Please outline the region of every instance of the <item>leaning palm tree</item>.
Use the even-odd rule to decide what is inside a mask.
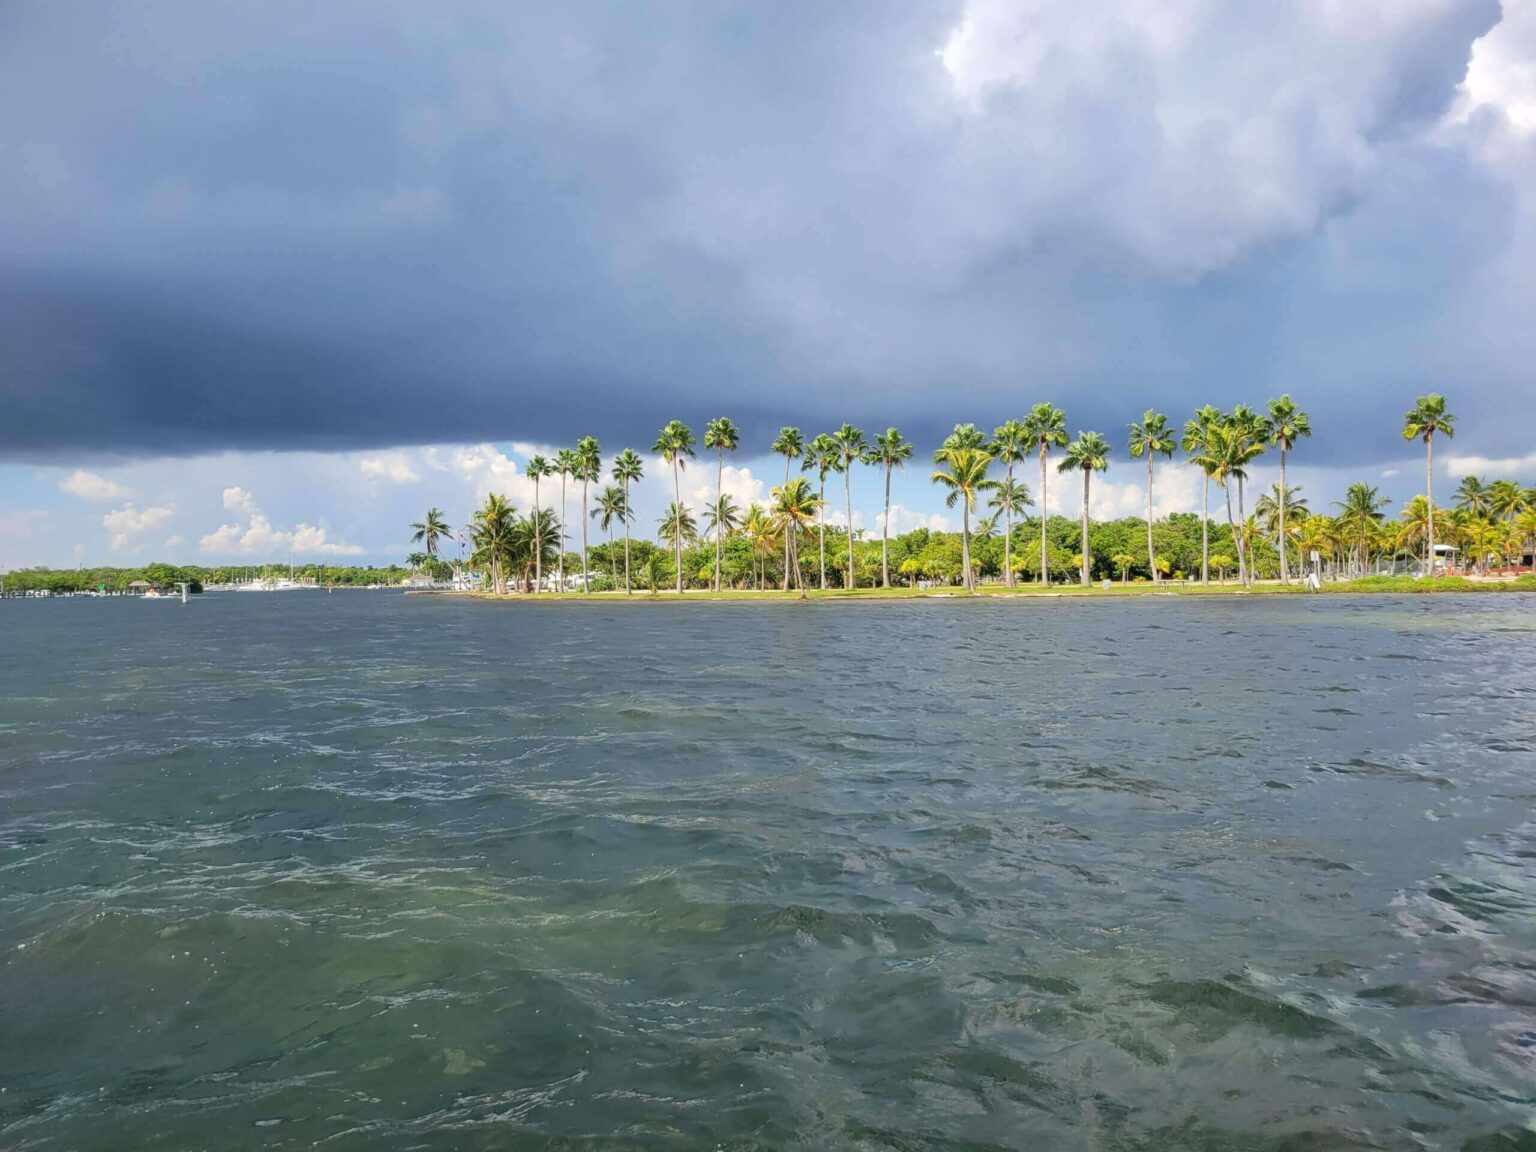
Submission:
[[[676,592],[681,595],[683,588],[682,561],[681,555],[683,537],[681,519],[685,510],[680,497],[680,471],[685,465],[686,459],[695,457],[694,438],[690,429],[679,420],[671,420],[661,431],[653,448],[672,466],[674,473],[674,499],[672,512],[676,521],[674,533]]]
[[[629,492],[631,483],[637,482],[643,477],[643,458],[632,449],[626,448],[615,457],[612,467],[611,475],[622,487],[625,506],[629,507]],[[626,595],[632,594],[630,558],[630,534],[629,525],[631,517],[626,517],[623,522],[624,530],[624,551],[625,571],[624,584]]]
[[[1154,500],[1154,458],[1158,455],[1170,458],[1177,445],[1165,415],[1150,409],[1144,413],[1142,420],[1130,424],[1129,453],[1134,458],[1146,457],[1147,464],[1147,536],[1150,572],[1154,585],[1161,582],[1155,554],[1153,534]]]
[[[1448,411],[1445,398],[1436,392],[1416,399],[1415,406],[1404,415],[1402,434],[1405,440],[1422,439],[1426,448],[1427,553],[1430,576],[1435,573],[1435,537],[1433,491],[1433,440],[1437,433],[1449,439],[1454,436],[1455,416]]]
[[[1029,490],[1023,482],[1009,476],[996,483],[987,506],[1004,517],[1004,561],[1005,579],[1012,586],[1013,566],[1011,547],[1013,530],[1012,525],[1014,516],[1023,517],[1031,502]]]
[[[568,478],[578,474],[580,463],[577,453],[571,449],[562,449],[556,453],[555,468],[561,479],[561,498],[560,511],[558,519],[561,525],[561,538],[559,546],[558,567],[558,577],[559,591],[563,593],[566,589],[564,567],[567,541],[565,533],[568,508],[566,497],[566,483]]]
[[[1031,443],[1038,451],[1041,480],[1039,505],[1041,526],[1039,583],[1049,583],[1049,567],[1047,549],[1048,487],[1048,455],[1051,448],[1066,446],[1068,438],[1064,411],[1049,403],[1043,402],[1035,405],[1024,421]]]
[[[890,585],[889,574],[889,554],[890,489],[892,469],[901,468],[913,454],[913,447],[894,426],[881,433],[875,435],[873,446],[866,455],[866,462],[872,465],[884,466],[884,510],[882,520],[882,586],[888,589]]]
[[[1196,411],[1194,418],[1185,423],[1181,445],[1189,464],[1202,469],[1202,558],[1201,581],[1203,585],[1209,585],[1210,555],[1209,526],[1209,489],[1215,466],[1212,450],[1214,445],[1214,431],[1221,421],[1221,412],[1213,406],[1207,405]]]
[[[839,469],[844,475],[845,487],[845,512],[847,519],[848,545],[848,566],[845,586],[851,589],[856,586],[854,543],[854,529],[852,521],[851,494],[851,477],[852,465],[857,461],[862,461],[868,445],[861,430],[845,422],[832,437],[835,444],[840,464]]]
[[[816,470],[818,477],[818,512],[819,586],[822,591],[827,590],[825,536],[825,485],[828,473],[838,469],[840,459],[837,444],[833,437],[825,434],[819,434],[805,446],[803,452],[802,471]]]
[[[1284,494],[1278,503],[1280,519],[1278,538],[1280,542],[1280,575],[1283,583],[1289,583],[1289,571],[1287,555],[1287,508],[1289,503],[1286,478],[1287,457],[1297,440],[1311,435],[1309,415],[1297,406],[1288,393],[1268,402],[1268,416],[1264,424],[1269,442],[1280,450],[1280,486]]]
[[[1083,478],[1083,495],[1081,515],[1081,531],[1080,582],[1085,587],[1090,584],[1089,517],[1091,475],[1095,471],[1107,471],[1111,448],[1102,435],[1096,432],[1080,432],[1078,436],[1067,448],[1063,460],[1058,466],[1058,471],[1064,473],[1074,470],[1081,471]]]
[[[540,494],[540,481],[546,476],[554,475],[555,467],[544,455],[536,454],[527,461],[526,473],[533,481],[535,486],[534,497],[534,516],[538,517],[541,511]],[[534,555],[534,588],[536,592],[542,590],[542,548],[536,548]]]
[[[729,418],[721,417],[707,423],[704,439],[705,448],[717,450],[717,476],[716,493],[717,503],[723,495],[723,459],[726,452],[734,452],[739,448],[740,434],[736,426]],[[723,544],[723,530],[717,521],[715,534],[714,591],[719,592],[721,588],[721,568]]]
[[[771,452],[785,456],[785,486],[789,483],[791,462],[804,454],[805,441],[800,429],[784,425],[771,445]],[[789,561],[791,543],[787,536],[783,542],[784,556],[783,590],[788,591],[790,578]]]
[[[936,462],[948,469],[933,471],[931,481],[947,489],[946,506],[953,508],[958,502],[962,510],[962,566],[964,586],[973,594],[976,590],[975,578],[971,563],[970,542],[970,513],[975,509],[978,495],[996,485],[986,477],[992,460],[991,454],[983,447],[971,447],[958,444],[935,454]]]
[[[724,536],[733,534],[741,523],[740,511],[733,498],[727,493],[721,492],[712,504],[706,507],[704,517],[704,531],[714,534],[717,546],[716,564],[714,572],[715,588],[717,592],[721,590],[720,567],[720,543]]]
[[[800,568],[798,548],[799,538],[818,514],[818,499],[804,477],[798,477],[772,490],[771,517],[777,530],[783,533],[795,584],[801,599],[806,599],[806,594]]]
[[[432,506],[422,521],[413,523],[414,534],[411,538],[413,543],[422,543],[428,557],[436,557],[440,539],[453,539],[452,532],[440,509]]]
[[[582,488],[582,580],[584,593],[590,593],[588,565],[588,539],[587,532],[589,484],[601,479],[601,453],[599,443],[595,438],[589,436],[581,439],[576,446],[575,451],[577,469],[575,475],[580,479]]]
[[[1014,493],[1023,489],[1026,493],[1023,502],[1027,504],[1027,491],[1020,484],[1016,490],[1014,482],[1014,465],[1023,459],[1034,447],[1029,427],[1023,420],[1011,419],[994,429],[991,446],[992,454],[1005,465],[1005,476],[999,490]],[[1016,584],[1011,561],[1012,519],[1017,501],[1010,497],[1001,506],[1004,516],[1004,581],[1011,588]]]
[[[615,522],[627,524],[633,515],[628,506],[627,498],[624,488],[616,485],[608,485],[599,493],[596,506],[591,513],[592,517],[599,520],[600,526],[608,533],[610,568],[615,587],[618,583],[617,564],[617,553],[614,544],[613,526]]]

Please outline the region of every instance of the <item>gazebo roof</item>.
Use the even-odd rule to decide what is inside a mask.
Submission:
[[[153,586],[149,582],[141,579],[133,581],[128,584],[128,588],[149,588]]]

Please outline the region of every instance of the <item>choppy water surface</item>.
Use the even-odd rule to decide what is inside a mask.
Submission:
[[[83,601],[0,603],[0,1148],[561,1148],[1528,1149],[1536,1080],[1536,601],[1522,596],[985,603],[490,605],[376,593],[205,596],[188,604]]]

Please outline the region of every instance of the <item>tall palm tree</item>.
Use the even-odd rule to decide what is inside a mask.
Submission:
[[[1236,405],[1228,417],[1228,422],[1251,460],[1263,454],[1268,445],[1266,423],[1264,418],[1248,405]],[[1245,485],[1248,474],[1245,468],[1236,473],[1238,500],[1238,522],[1245,525],[1248,521],[1245,505]],[[1254,578],[1252,551],[1244,546],[1239,563],[1246,561],[1248,583]]]
[[[1256,439],[1253,421],[1243,415],[1245,411],[1251,415],[1251,409],[1240,408],[1231,415],[1224,416],[1211,431],[1211,445],[1208,450],[1210,475],[1224,490],[1229,528],[1236,548],[1240,580],[1245,586],[1249,583],[1251,566],[1240,525],[1247,521],[1242,508],[1242,486],[1247,477],[1247,465],[1263,452],[1263,446]],[[1237,518],[1233,519],[1232,488],[1235,483],[1239,493]]]
[[[1268,401],[1268,415],[1265,426],[1269,443],[1280,450],[1280,488],[1286,489],[1287,456],[1299,438],[1311,437],[1310,416],[1298,407],[1288,393],[1279,398]],[[1280,572],[1282,583],[1289,583],[1287,513],[1289,501],[1287,492],[1278,502],[1280,521],[1278,535],[1280,551]]]
[[[587,533],[589,484],[601,478],[601,453],[599,443],[595,438],[588,436],[578,441],[575,451],[577,469],[575,475],[580,479],[582,487],[582,570],[583,593],[590,593],[590,586],[588,567],[588,538]]]
[[[799,429],[785,425],[771,444],[771,452],[785,456],[785,485],[789,485],[791,461],[802,456],[805,446],[804,436]],[[791,542],[787,535],[784,541],[784,561],[783,590],[788,591],[790,578],[789,562],[790,558]]]
[[[740,438],[739,430],[729,418],[721,417],[707,423],[704,439],[705,448],[717,450],[717,478],[716,493],[717,503],[723,495],[723,459],[726,452],[735,452],[739,448]],[[721,589],[721,567],[724,529],[716,521],[716,541],[714,572],[714,590],[718,593]]]
[[[517,512],[500,493],[491,492],[487,496],[484,505],[475,513],[472,562],[491,573],[494,592],[500,596],[506,592],[506,563],[511,545]]]
[[[1201,584],[1209,585],[1210,555],[1209,530],[1209,488],[1214,470],[1212,450],[1214,443],[1214,431],[1221,421],[1221,412],[1213,406],[1207,405],[1197,410],[1193,418],[1185,423],[1181,446],[1187,457],[1187,463],[1201,468],[1203,476],[1202,493],[1202,555]]]
[[[882,586],[888,589],[890,585],[889,574],[889,555],[890,484],[893,469],[902,467],[913,455],[913,447],[894,426],[881,433],[876,433],[872,447],[866,455],[866,462],[872,465],[882,466],[884,470],[884,508],[882,520]]]
[[[1066,446],[1068,438],[1064,411],[1047,402],[1035,404],[1024,421],[1031,443],[1038,451],[1041,480],[1039,505],[1041,526],[1041,557],[1039,583],[1046,584],[1049,580],[1046,527],[1048,518],[1048,455],[1051,448]]]
[[[561,538],[559,546],[558,569],[559,592],[566,592],[564,566],[566,550],[566,524],[568,508],[566,497],[566,483],[568,478],[575,475],[579,470],[580,462],[576,452],[571,449],[561,449],[556,454],[555,467],[561,478],[561,498],[560,513],[558,519],[561,526]]]
[[[538,509],[526,520],[518,521],[518,527],[521,534],[518,538],[533,566],[534,582],[533,587],[537,587],[538,573],[542,571],[543,560],[556,546],[560,527],[549,509]]]
[[[845,511],[847,519],[848,543],[848,563],[846,585],[850,589],[856,586],[854,543],[854,530],[852,522],[851,495],[851,472],[854,462],[862,460],[868,447],[863,432],[849,423],[844,423],[832,437],[835,444],[840,464],[839,470],[843,472],[845,480]]]
[[[1150,570],[1153,583],[1158,585],[1162,580],[1156,562],[1153,534],[1154,509],[1154,458],[1158,455],[1170,458],[1177,445],[1165,415],[1150,409],[1144,413],[1142,420],[1130,424],[1129,453],[1134,458],[1146,457],[1147,464],[1147,536]]]
[[[618,581],[617,566],[617,554],[614,544],[613,526],[615,522],[625,523],[632,518],[624,488],[617,485],[608,485],[598,495],[596,508],[591,513],[593,518],[599,519],[600,525],[608,533],[610,566],[612,577],[616,586]]]
[[[1012,579],[1013,565],[1011,551],[1012,523],[1015,516],[1022,517],[1031,503],[1029,490],[1024,483],[1009,476],[997,482],[987,506],[994,510],[994,515],[1001,514],[1004,518],[1004,566],[1008,581]]]
[[[672,511],[675,521],[674,540],[676,571],[676,593],[681,594],[683,590],[683,579],[681,553],[683,536],[681,519],[684,511],[680,496],[680,472],[686,460],[695,456],[694,437],[692,431],[679,420],[671,420],[661,431],[653,447],[674,469],[674,499]]]
[[[1429,575],[1435,574],[1435,532],[1433,490],[1433,441],[1436,433],[1451,439],[1454,435],[1455,416],[1449,412],[1444,397],[1435,392],[1416,399],[1415,406],[1404,415],[1402,434],[1405,440],[1421,439],[1426,447],[1427,554]]]
[[[1107,471],[1111,448],[1102,435],[1096,432],[1080,432],[1077,438],[1068,445],[1063,459],[1058,466],[1058,471],[1064,473],[1074,470],[1081,471],[1083,478],[1083,496],[1081,518],[1081,551],[1080,582],[1085,588],[1090,582],[1089,523],[1090,482],[1093,471]]]
[[[1034,446],[1028,425],[1023,421],[1011,419],[994,429],[991,446],[992,454],[1005,465],[1005,476],[999,490],[1014,493],[1021,489],[1025,492],[1023,503],[1028,504],[1027,490],[1020,484],[1016,490],[1014,482],[1014,464],[1025,458]],[[1004,516],[1004,583],[1011,589],[1015,584],[1015,576],[1012,569],[1011,546],[1013,531],[1012,519],[1017,501],[1010,497],[1001,506]]]
[[[1487,516],[1490,510],[1490,491],[1486,481],[1476,476],[1465,476],[1454,494],[1457,509],[1470,513],[1475,516]]]
[[[953,508],[958,501],[962,509],[962,562],[964,586],[974,594],[976,587],[970,552],[970,513],[975,509],[978,494],[994,487],[995,482],[986,478],[993,457],[985,448],[966,446],[963,440],[954,446],[940,449],[935,455],[935,461],[948,470],[935,470],[931,476],[931,481],[947,489],[946,506]]]
[[[411,538],[413,543],[422,543],[429,558],[437,556],[439,539],[453,539],[452,531],[440,509],[432,506],[422,521],[413,523],[414,534]]]
[[[800,570],[798,547],[799,537],[816,516],[818,511],[818,499],[804,477],[798,477],[772,490],[771,514],[776,528],[785,535],[787,552],[801,600],[807,598]]]
[[[706,507],[704,515],[704,528],[715,535],[717,549],[716,553],[715,588],[717,592],[721,589],[720,567],[721,541],[724,535],[733,534],[741,523],[740,511],[733,498],[729,494],[721,492],[712,504]]]
[[[534,501],[534,517],[538,517],[541,511],[540,494],[540,481],[546,476],[554,475],[555,467],[544,455],[536,454],[527,461],[526,473],[533,481],[535,486]],[[537,547],[534,554],[535,567],[534,584],[535,591],[542,591],[542,568],[543,548]]]
[[[825,544],[825,484],[828,473],[839,468],[840,459],[837,444],[833,437],[825,434],[818,434],[805,446],[803,452],[802,471],[816,470],[818,474],[818,514],[817,519],[819,542],[820,589],[825,591],[827,587]]]
[[[612,478],[620,484],[623,491],[625,507],[630,508],[629,493],[631,483],[637,482],[643,477],[643,458],[632,449],[626,448],[615,457],[611,472]],[[629,524],[632,517],[626,517],[623,522],[624,528],[624,551],[625,571],[624,584],[626,595],[632,594],[630,556],[630,535]]]

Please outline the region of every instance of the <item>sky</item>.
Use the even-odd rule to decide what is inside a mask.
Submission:
[[[1536,0],[1128,0],[785,3],[326,3],[76,5],[14,0],[0,7],[0,549],[0,568],[32,564],[401,559],[412,522],[435,504],[459,525],[489,489],[531,507],[526,457],[593,434],[606,451],[649,448],[662,423],[732,416],[745,435],[723,485],[741,500],[764,499],[784,466],[766,451],[777,427],[903,429],[920,456],[893,485],[893,529],[954,524],[922,460],[956,421],[991,427],[1047,399],[1118,446],[1109,472],[1096,483],[1095,515],[1135,514],[1145,506],[1144,467],[1124,454],[1127,423],[1154,407],[1181,423],[1200,404],[1255,404],[1287,391],[1310,413],[1316,433],[1296,450],[1291,477],[1318,511],[1362,479],[1401,502],[1424,487],[1421,447],[1400,440],[1401,415],[1422,392],[1444,392],[1461,423],[1437,456],[1437,495],[1468,471],[1536,482],[1536,282]],[[636,500],[639,530],[650,533],[673,492],[668,470],[650,457]],[[1200,483],[1177,463],[1158,475],[1158,512],[1199,508]],[[851,482],[854,525],[879,531],[881,477],[861,468]],[[715,495],[714,467],[699,459],[679,487],[696,506]],[[1048,506],[1073,513],[1079,491],[1052,476]]]

